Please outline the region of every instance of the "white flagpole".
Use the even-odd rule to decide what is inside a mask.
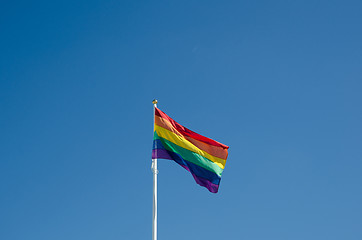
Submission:
[[[152,163],[151,167],[153,174],[153,221],[152,228],[153,226],[152,233],[152,240],[157,240],[157,176],[158,172],[157,165],[157,158],[153,159],[152,158]],[[154,115],[153,119],[155,125],[155,109],[157,106],[157,101],[156,99],[152,101],[152,102],[154,106],[154,112],[153,110]],[[157,148],[156,151],[156,157],[157,155]]]

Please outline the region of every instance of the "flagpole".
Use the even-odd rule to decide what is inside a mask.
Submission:
[[[152,159],[152,163],[151,167],[153,174],[153,219],[152,228],[153,226],[152,233],[152,240],[157,240],[157,176],[158,172],[157,165],[157,158],[153,158],[155,159]],[[154,123],[155,125],[155,109],[157,106],[157,101],[155,98],[152,102],[154,106],[153,117]],[[155,148],[155,156],[157,156],[157,148]]]

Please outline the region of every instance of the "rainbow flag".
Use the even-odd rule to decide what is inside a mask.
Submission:
[[[198,184],[207,188],[210,192],[217,193],[219,186],[222,174],[228,154],[228,146],[211,139],[198,134],[186,128],[179,124],[163,112],[155,107],[154,139],[153,144],[152,158],[173,160],[191,173],[195,180]]]

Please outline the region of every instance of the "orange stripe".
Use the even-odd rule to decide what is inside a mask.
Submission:
[[[192,131],[189,129],[181,125],[175,121],[159,109],[157,108],[155,108],[155,115],[160,116],[160,117],[165,119],[171,123],[174,128],[178,131],[184,136],[188,136],[200,141],[201,141],[207,144],[227,149],[230,148],[226,145],[209,138],[208,138],[197,133]]]
[[[225,149],[221,147],[219,147],[202,142],[188,136],[183,135],[175,128],[172,125],[167,119],[160,117],[156,115],[155,118],[155,124],[172,132],[185,138],[194,145],[201,150],[206,152],[215,157],[221,158],[226,160],[228,153],[227,149]]]

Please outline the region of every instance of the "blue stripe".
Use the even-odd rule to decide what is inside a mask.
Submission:
[[[199,166],[188,161],[182,158],[180,154],[170,151],[166,150],[162,143],[159,139],[154,139],[153,148],[154,149],[159,149],[167,152],[176,163],[187,169],[189,169],[190,172],[198,177],[205,179],[209,181],[214,184],[219,185],[221,179],[217,174]]]

